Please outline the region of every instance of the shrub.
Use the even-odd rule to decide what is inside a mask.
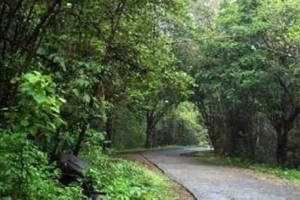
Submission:
[[[79,185],[75,185],[68,187],[63,187],[58,181],[59,172],[55,168],[53,164],[51,165],[48,161],[47,155],[38,149],[31,141],[26,138],[26,134],[22,133],[14,133],[0,132],[1,135],[0,140],[0,193],[1,199],[12,199],[16,200],[20,199],[41,200],[50,200],[85,199],[81,192]]]
[[[147,200],[154,199],[172,199],[168,193],[168,185],[164,179],[153,172],[138,165],[132,162],[128,161],[121,160],[111,159],[105,156],[99,156],[100,154],[96,148],[93,153],[86,154],[81,157],[83,157],[91,162],[93,166],[92,168],[86,171],[86,179],[93,184],[94,188],[97,192],[103,193],[102,199],[109,200],[138,200],[143,199]]]

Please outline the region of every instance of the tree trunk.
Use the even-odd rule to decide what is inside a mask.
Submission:
[[[219,153],[220,152],[220,148],[218,144],[217,145],[217,140],[216,133],[215,133],[213,125],[209,123],[209,124],[206,125],[208,138],[209,141],[211,146],[216,153]]]
[[[147,148],[151,148],[152,146],[152,131],[148,129],[146,131],[146,140],[145,147]]]
[[[284,134],[279,136],[278,134],[277,138],[278,136],[277,141],[277,148],[276,152],[277,160],[278,165],[283,166],[285,166],[287,161],[287,135],[285,132]]]
[[[247,155],[250,160],[255,160],[255,142],[254,138],[255,138],[252,132],[251,131],[248,135],[247,142],[248,144],[247,153],[248,151],[248,155]]]
[[[57,160],[57,152],[60,142],[60,138],[59,140],[60,136],[60,130],[59,127],[56,131],[56,132],[53,139],[54,139],[55,144],[53,149],[51,153],[50,151],[50,155],[49,158],[50,156],[50,161],[51,161]]]
[[[287,163],[287,147],[288,133],[290,129],[289,127],[284,124],[282,125],[281,125],[276,128],[277,136],[277,143],[276,156],[278,165],[283,166],[285,166]]]
[[[112,144],[113,134],[113,122],[112,115],[111,113],[107,113],[107,119],[105,125],[106,135],[107,145],[106,143],[106,148],[110,148]]]
[[[73,151],[73,154],[76,156],[78,156],[79,153],[81,148],[81,145],[84,139],[86,133],[87,127],[87,123],[83,123],[81,127],[81,130],[78,137],[75,147]]]
[[[236,152],[236,147],[238,132],[240,131],[238,125],[240,122],[238,118],[237,117],[238,115],[239,114],[233,111],[227,111],[227,113],[225,113],[225,121],[223,129],[223,131],[221,130],[223,132],[224,142],[223,153],[226,155],[230,156],[234,156]]]
[[[153,140],[154,127],[155,129],[154,121],[153,117],[151,115],[147,114],[146,127],[146,138],[145,147],[147,148],[151,148],[153,145],[152,138]]]

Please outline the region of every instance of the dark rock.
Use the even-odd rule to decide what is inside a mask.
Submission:
[[[93,200],[97,200],[98,198],[102,193],[96,192],[91,182],[85,179],[84,176],[83,172],[91,166],[88,162],[81,160],[75,156],[71,154],[63,154],[59,157],[58,161],[58,165],[62,172],[62,177],[61,175],[60,181],[62,184],[67,185],[71,183],[72,182],[77,181],[80,179],[84,180],[82,182],[83,193],[88,197]]]
[[[80,178],[83,178],[83,171],[89,167],[90,165],[88,162],[80,160],[80,159],[75,156],[71,154],[61,154],[63,155],[59,156],[58,162],[58,166],[61,170],[62,172],[62,176],[60,180],[63,184],[67,185],[72,182],[75,181]]]
[[[90,165],[88,162],[80,160],[80,159],[75,156],[71,154],[62,154],[59,158],[59,163],[58,161],[59,166],[63,173],[70,173],[79,176],[83,176],[83,170],[87,169]]]

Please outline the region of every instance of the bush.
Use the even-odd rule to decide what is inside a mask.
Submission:
[[[168,185],[164,179],[153,172],[142,167],[132,162],[128,161],[121,160],[111,159],[105,156],[100,156],[99,157],[100,153],[96,148],[93,152],[90,148],[89,154],[83,154],[82,157],[86,160],[88,160],[92,163],[93,167],[85,172],[86,174],[87,181],[92,183],[96,191],[103,194],[102,199],[109,200],[139,200],[143,199],[147,200],[154,199],[172,199],[168,193]]]
[[[47,155],[34,146],[31,141],[26,138],[26,134],[22,133],[12,133],[0,132],[1,135],[0,140],[0,193],[1,199],[12,199],[16,200],[19,199],[42,200],[51,200],[84,199],[79,186],[75,185],[68,187],[63,187],[58,181],[59,172],[55,169],[54,165],[51,165],[48,161]]]

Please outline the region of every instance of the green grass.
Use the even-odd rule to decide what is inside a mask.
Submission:
[[[260,172],[271,175],[275,175],[275,176],[283,178],[291,182],[295,183],[300,184],[300,170],[298,169],[292,169],[282,168],[275,166],[274,166],[267,164],[256,163],[254,162],[242,160],[240,158],[228,157],[218,155],[213,152],[209,151],[205,152],[200,152],[194,155],[200,160],[210,164],[218,165],[233,166],[249,169],[253,170],[254,171]]]
[[[179,198],[171,192],[172,190],[171,185],[167,178],[144,167],[134,162],[109,157],[101,154],[96,150],[91,149],[87,152],[82,154],[82,158],[89,161],[93,167],[85,172],[86,177],[92,184],[96,190],[104,194],[100,199],[107,200],[174,200]]]
[[[112,154],[118,154],[135,153],[147,151],[159,150],[168,149],[175,149],[181,147],[177,145],[169,145],[167,146],[162,146],[151,148],[147,148],[141,147],[137,148],[123,149],[113,149],[111,150]]]

